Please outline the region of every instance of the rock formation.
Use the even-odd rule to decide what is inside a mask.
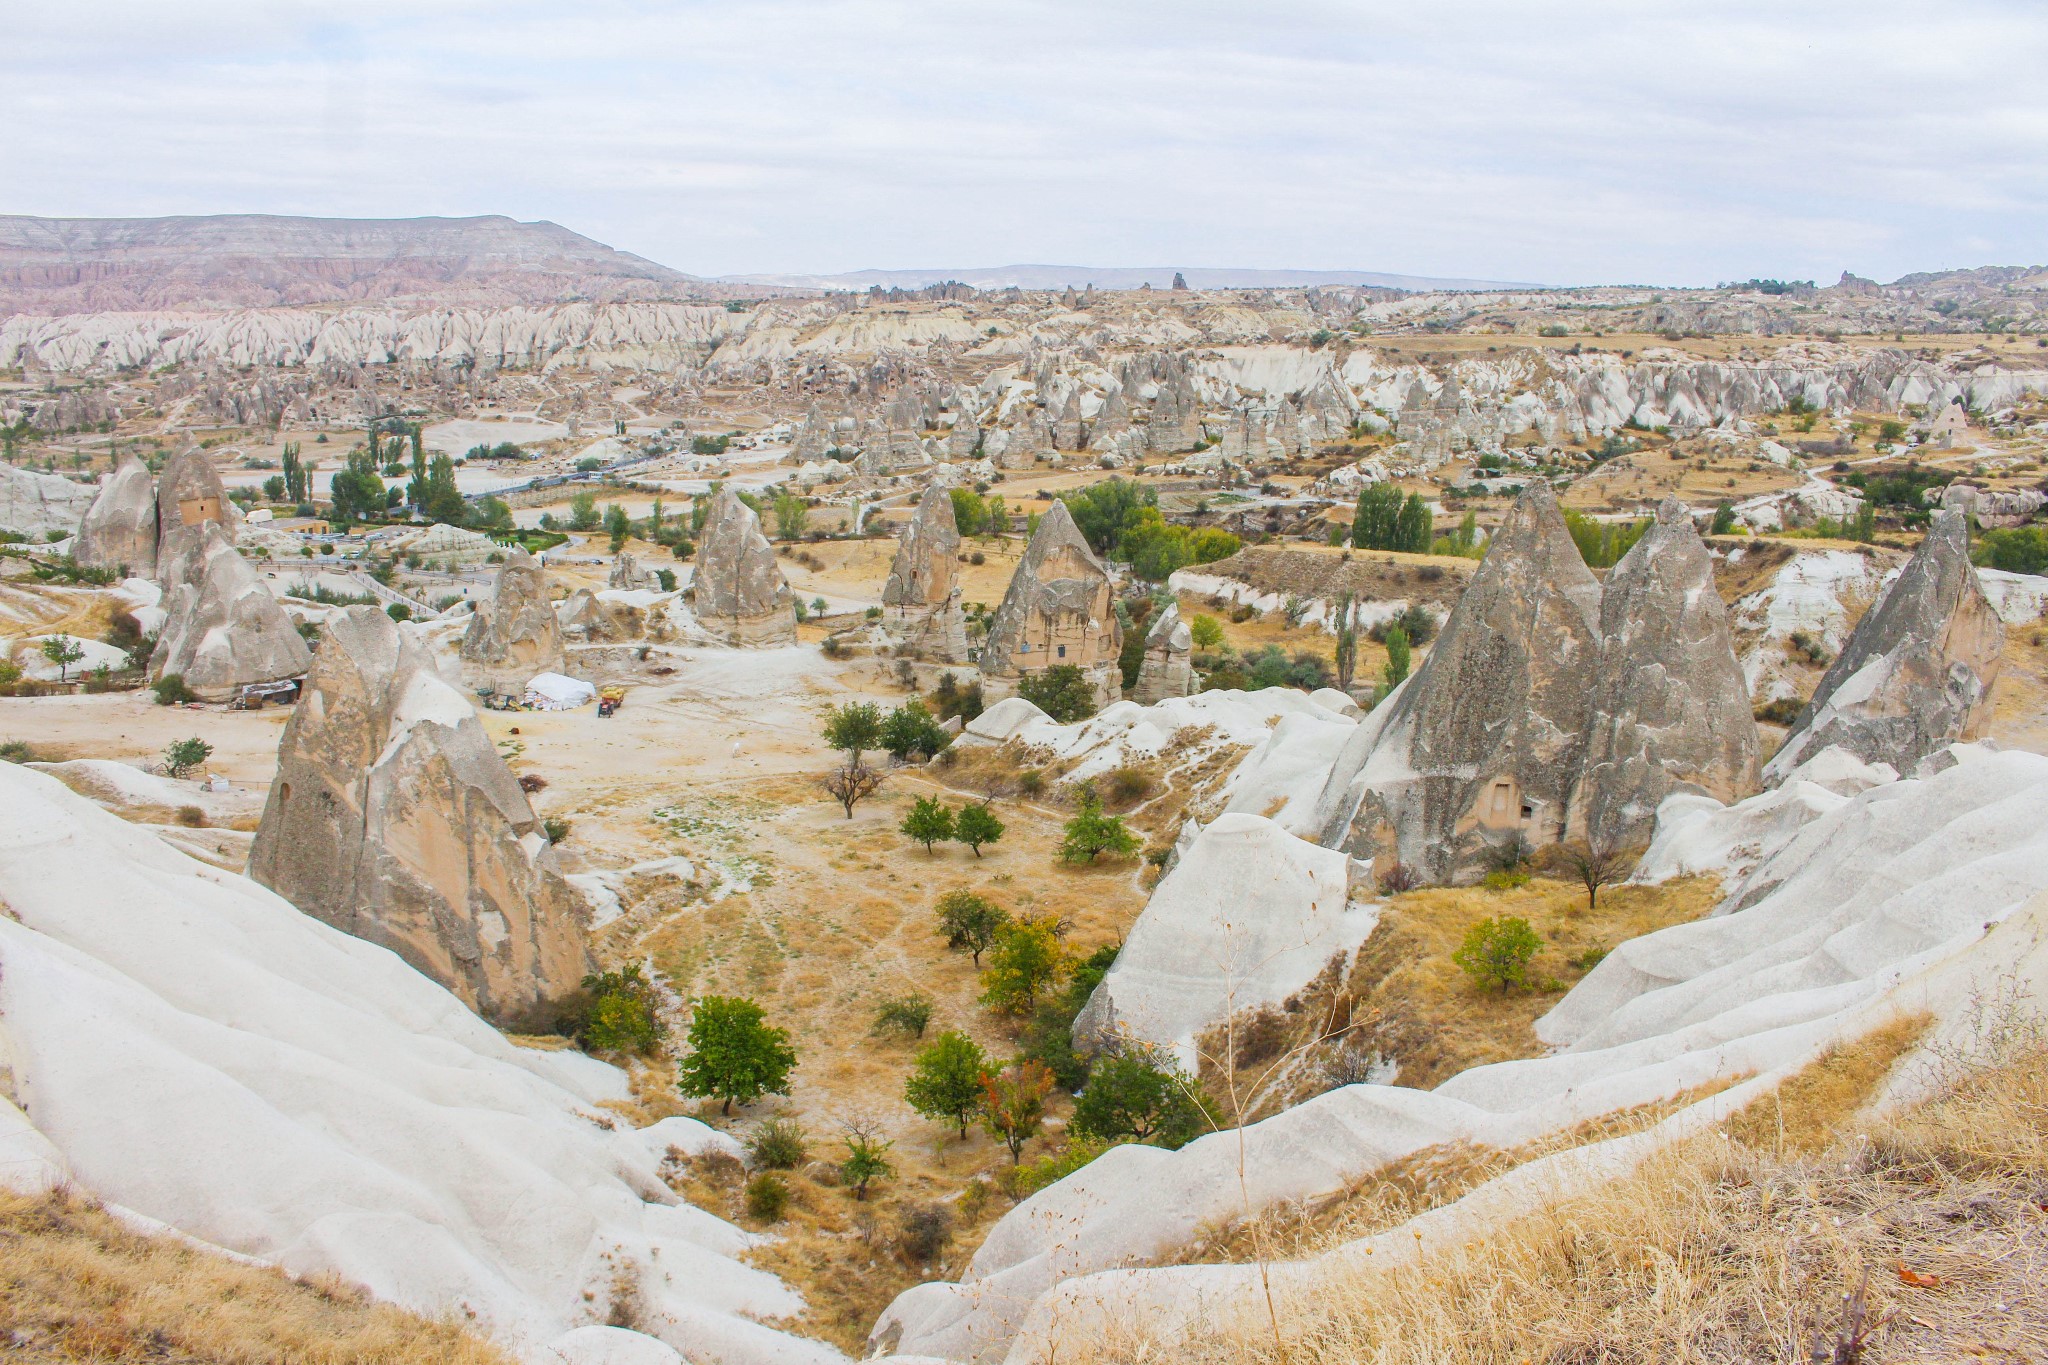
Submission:
[[[563,660],[561,636],[544,568],[522,547],[514,547],[497,573],[492,597],[479,603],[461,642],[460,656],[479,682],[488,682],[499,691],[518,691],[535,673],[559,669]]]
[[[165,622],[151,660],[151,680],[176,675],[201,699],[229,701],[244,685],[295,677],[307,672],[312,656],[289,617],[229,540],[225,529],[219,522],[204,522],[180,529],[176,548],[163,573]]]
[[[1572,805],[1571,825],[1594,849],[1618,851],[1648,843],[1659,802],[1674,792],[1695,792],[1729,803],[1755,792],[1758,781],[1758,734],[1723,604],[1714,586],[1712,560],[1683,504],[1668,498],[1657,509],[1656,522],[1610,572],[1602,587],[1600,664],[1593,685],[1584,774]]]
[[[1133,692],[1133,699],[1147,705],[1169,698],[1193,695],[1200,685],[1191,661],[1192,639],[1190,628],[1180,618],[1177,603],[1170,603],[1159,612],[1147,631],[1145,651]]]
[[[581,901],[562,875],[535,813],[463,695],[436,675],[428,655],[380,610],[355,606],[331,621],[305,692],[283,732],[279,766],[250,855],[249,875],[316,919],[393,951],[494,1023],[540,1023],[550,1002],[575,990],[591,965],[583,938]]]
[[[646,613],[609,593],[601,595],[588,588],[579,588],[567,599],[559,616],[561,632],[565,638],[582,643],[617,643],[640,639],[646,632]]]
[[[75,533],[95,498],[94,488],[59,477],[0,464],[0,530],[8,530],[40,542],[50,532]]]
[[[650,588],[655,585],[655,576],[651,571],[643,569],[631,553],[622,551],[615,558],[609,574],[607,586],[612,589],[623,590]]]
[[[1866,762],[1888,764],[1909,774],[1923,759],[1949,743],[1976,738],[1989,713],[1988,700],[1999,669],[2005,629],[1969,561],[1967,520],[1961,511],[1937,512],[1928,536],[1884,593],[1862,618],[1763,774],[1773,787],[1804,760],[1830,746],[1840,746]]]
[[[153,574],[157,559],[158,514],[155,479],[142,461],[131,453],[120,458],[117,469],[106,479],[83,519],[74,548],[74,558],[82,565],[98,568],[111,568],[145,576]]]
[[[1317,804],[1323,843],[1363,856],[1392,856],[1434,882],[1474,869],[1489,845],[1519,835],[1535,846],[1555,842],[1565,834],[1569,798],[1581,771],[1592,687],[1600,662],[1601,588],[1579,556],[1549,486],[1538,481],[1519,496],[1422,667],[1360,726],[1340,756]]]
[[[749,648],[793,644],[797,634],[792,595],[770,545],[760,528],[757,515],[729,488],[722,488],[713,500],[698,548],[690,592],[692,608],[702,628],[732,644]]]
[[[170,562],[198,535],[197,529],[209,524],[220,526],[229,545],[234,541],[234,522],[223,484],[210,458],[195,446],[189,446],[171,456],[162,467],[156,483],[157,547],[157,578],[164,579]]]
[[[1122,638],[1108,574],[1087,544],[1064,503],[1056,500],[1042,517],[991,624],[979,661],[992,700],[1012,694],[1022,676],[1064,664],[1079,667],[1095,689],[1098,706],[1120,699],[1119,655]]]
[[[934,662],[965,663],[967,655],[964,615],[960,607],[957,569],[960,544],[950,490],[937,482],[927,487],[912,518],[903,531],[882,596],[891,629],[911,650]]]

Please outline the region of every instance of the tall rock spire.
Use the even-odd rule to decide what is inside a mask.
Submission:
[[[1121,694],[1118,660],[1122,641],[1109,575],[1088,545],[1064,502],[1057,501],[1044,513],[993,619],[978,663],[992,690],[1007,696],[1024,675],[1063,665],[1077,666],[1094,687],[1098,705],[1117,700]]]
[[[721,488],[713,499],[698,548],[690,592],[693,612],[702,628],[736,646],[759,647],[794,643],[797,634],[792,594],[756,515],[730,488]]]

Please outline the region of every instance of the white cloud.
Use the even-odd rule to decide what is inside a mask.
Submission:
[[[769,3],[361,3],[342,6],[186,0],[177,5],[79,4],[12,16],[0,60],[0,171],[12,211],[96,215],[262,211],[368,216],[492,212],[549,219],[680,268],[708,273],[1036,261],[1280,265],[1561,281],[1701,282],[1756,273],[1824,277],[1845,266],[1869,275],[1988,261],[2037,263],[2048,182],[2048,16],[2034,0],[1655,3],[1651,0],[1193,3],[1144,0],[915,4],[897,0],[773,0]]]

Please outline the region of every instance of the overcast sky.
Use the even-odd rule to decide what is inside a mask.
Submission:
[[[2048,11],[2045,0],[1329,0],[928,0],[720,0],[716,3],[209,0],[44,4],[13,0],[0,24],[0,211],[75,217],[260,212],[372,217],[496,213],[554,222],[697,274],[1045,263],[1343,268],[1557,283],[1705,283],[1757,275],[1830,280],[1843,268],[1885,279],[1916,269],[2048,262]]]

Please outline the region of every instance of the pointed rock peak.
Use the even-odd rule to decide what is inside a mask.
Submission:
[[[1070,510],[1063,500],[1055,499],[1050,508],[1042,514],[1018,570],[1019,575],[1029,572],[1034,574],[1059,549],[1064,548],[1076,551],[1097,574],[1105,572],[1073,518]]]
[[[1667,495],[1659,504],[1656,510],[1656,521],[1661,525],[1669,525],[1682,521],[1691,525],[1693,520],[1687,506],[1677,497]]]
[[[1587,567],[1572,538],[1550,485],[1538,480],[1523,488],[1490,544],[1488,551],[1472,582],[1475,588],[1488,577],[1506,574],[1533,574],[1552,581],[1562,590],[1591,589],[1597,604],[1598,581]]]
[[[910,522],[904,528],[883,593],[884,605],[903,607],[943,606],[952,598],[957,578],[957,557],[960,541],[950,489],[935,482],[927,487]]]

